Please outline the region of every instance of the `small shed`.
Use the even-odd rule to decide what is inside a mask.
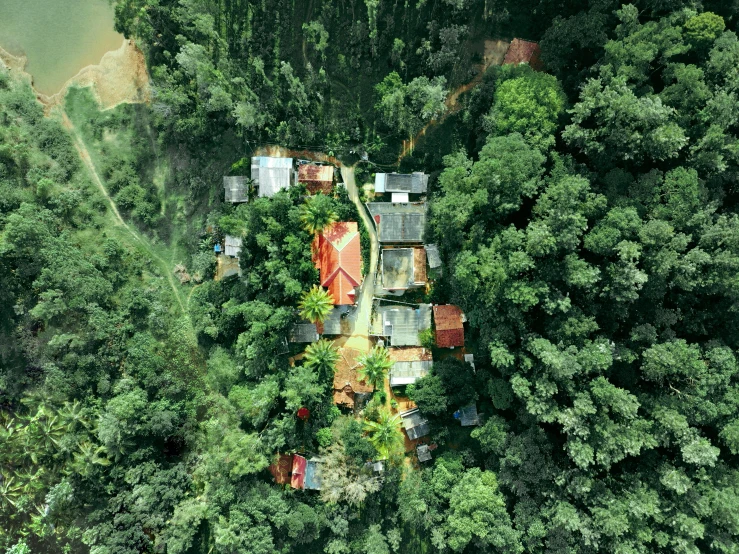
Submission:
[[[434,320],[436,331],[435,336],[437,346],[443,348],[451,348],[464,346],[464,315],[462,311],[459,307],[451,305],[435,305],[433,308]]]
[[[526,63],[532,68],[538,71],[543,71],[543,64],[540,58],[541,51],[538,43],[517,38],[514,38],[507,51],[504,59],[503,64],[512,64],[517,65],[522,63]]]
[[[470,365],[474,372],[475,368],[474,355],[470,353],[466,354],[464,354],[464,361]]]
[[[401,418],[408,437],[412,440],[415,440],[427,435],[430,431],[428,421],[423,417],[417,407],[400,413]]]
[[[453,413],[453,417],[461,422],[461,426],[465,427],[470,426],[476,426],[480,424],[480,420],[479,415],[477,411],[476,405],[473,404],[460,409]]]
[[[305,184],[306,188],[310,194],[314,194],[321,193],[327,195],[331,194],[334,183],[334,167],[327,165],[320,165],[308,163],[304,163],[298,167],[298,182]]]
[[[439,268],[442,264],[437,244],[426,244],[425,247],[426,255],[430,268],[433,269]]]
[[[225,255],[231,257],[238,258],[242,247],[242,238],[229,235],[225,235]]]
[[[419,462],[424,462],[432,460],[431,452],[428,445],[424,444],[417,447],[417,455]]]
[[[391,198],[391,202],[394,203],[407,203],[410,201],[409,198],[409,194],[407,193],[392,193]]]
[[[244,176],[223,176],[223,185],[225,193],[225,202],[234,203],[241,203],[249,201],[249,185],[248,178]]]
[[[382,473],[384,470],[384,463],[383,459],[378,461],[373,461],[365,463],[365,468],[373,472],[378,473]]]
[[[289,333],[289,342],[294,343],[310,343],[318,341],[320,337],[317,331],[317,326],[313,323],[299,323],[292,326]]]

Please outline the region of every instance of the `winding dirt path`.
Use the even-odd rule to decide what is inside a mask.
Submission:
[[[165,261],[155,253],[148,241],[142,236],[123,219],[115,203],[108,193],[96,168],[89,152],[81,136],[65,112],[60,110],[63,124],[73,137],[74,145],[90,176],[97,187],[106,200],[115,220],[116,225],[122,226],[140,247],[155,261],[167,279],[182,314],[189,320],[189,316],[181,297],[181,292],[175,281],[171,269]]]

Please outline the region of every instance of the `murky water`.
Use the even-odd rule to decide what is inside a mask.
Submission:
[[[123,36],[114,31],[113,8],[107,0],[0,0],[0,46],[15,55],[25,55],[28,59],[26,70],[33,76],[35,88],[44,94],[52,94],[60,90],[64,83],[85,66],[98,63],[105,52],[119,48],[123,41]]]

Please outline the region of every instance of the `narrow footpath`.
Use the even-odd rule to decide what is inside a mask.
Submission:
[[[379,256],[379,245],[376,231],[368,212],[360,197],[359,190],[356,184],[354,167],[347,167],[342,165],[340,168],[342,177],[350,198],[355,205],[369,234],[371,246],[370,265],[360,288],[360,293],[357,308],[357,313],[353,333],[346,342],[345,346],[359,350],[367,351],[370,347],[369,332],[369,321],[371,314],[373,294],[375,287],[375,278]]]

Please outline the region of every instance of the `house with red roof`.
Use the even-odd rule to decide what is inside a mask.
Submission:
[[[354,222],[337,222],[332,224],[319,234],[314,241],[313,248],[313,261],[320,274],[320,284],[328,290],[334,299],[334,305],[350,305],[355,303],[355,289],[362,283],[361,266],[362,262],[358,224]]]
[[[331,194],[334,183],[334,168],[329,165],[303,164],[298,167],[298,182],[305,184],[306,188],[310,194],[323,193],[325,196]]]
[[[509,47],[506,53],[503,64],[510,64],[517,65],[522,63],[526,63],[533,69],[539,71],[543,70],[543,64],[540,58],[541,51],[538,43],[521,39],[514,38]]]
[[[465,320],[463,312],[459,307],[451,305],[435,305],[433,309],[435,329],[435,338],[437,347],[446,348],[460,347],[464,346],[464,328],[463,324]]]

